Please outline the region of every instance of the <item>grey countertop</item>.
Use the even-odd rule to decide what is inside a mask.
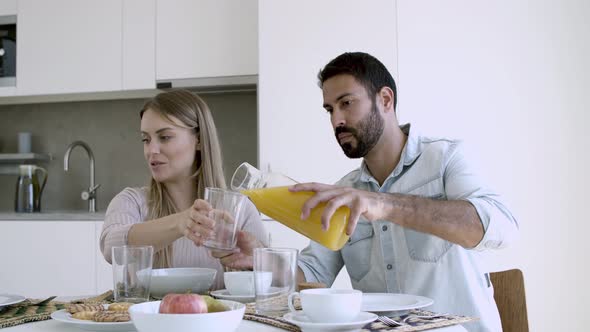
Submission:
[[[3,221],[104,221],[105,212],[90,213],[86,211],[46,211],[39,213],[17,213],[9,211],[0,211],[0,222]]]

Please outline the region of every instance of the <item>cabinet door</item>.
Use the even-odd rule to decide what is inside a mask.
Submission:
[[[123,56],[122,72],[122,84],[123,90],[148,89],[152,89],[156,88],[155,69],[155,0],[123,0],[122,52]]]
[[[157,0],[156,18],[156,76],[157,80],[168,79],[197,78],[228,76],[253,75],[257,73],[257,0]]]
[[[1,221],[0,226],[0,261],[2,265],[0,272],[0,287],[2,292],[18,294],[28,297],[41,298],[54,295],[61,296],[93,295],[96,291],[95,263],[96,259],[95,246],[95,226],[93,222],[85,221],[81,222],[69,221],[65,222],[37,221]]]
[[[392,0],[372,0],[361,2],[350,0],[312,0],[290,1],[259,0],[259,84],[258,88],[259,108],[259,166],[263,169],[270,169],[286,174],[299,181],[318,181],[331,183],[336,181],[360,164],[360,159],[350,160],[344,155],[335,139],[328,114],[322,108],[322,93],[317,84],[317,73],[325,64],[338,55],[347,51],[362,51],[374,55],[386,65],[392,74],[396,77],[396,2]]]
[[[24,95],[109,91],[121,90],[122,62],[122,3],[118,0],[87,1],[71,0],[55,0],[51,1],[31,0],[19,0],[18,5],[18,21],[17,38],[18,42],[17,63],[17,94]]]

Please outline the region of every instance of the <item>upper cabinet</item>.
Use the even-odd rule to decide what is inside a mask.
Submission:
[[[17,95],[34,95],[87,92],[116,91],[122,89],[122,5],[120,0],[83,1],[75,0],[54,0],[50,1],[34,0],[18,0],[17,41]]]
[[[156,15],[156,80],[161,81],[177,79],[205,78],[231,76],[256,75],[258,71],[257,67],[258,61],[258,35],[257,0],[251,0],[157,0]]]
[[[122,70],[122,90],[154,89],[156,87],[155,70],[155,34],[156,0],[123,0],[122,37],[123,41],[122,46],[123,65]]]
[[[396,38],[396,2],[391,0],[366,0],[360,6],[357,0],[309,0],[291,1],[259,0],[259,51],[258,100],[259,166],[265,170],[269,169],[286,174],[299,181],[311,181],[334,182],[359,165],[361,160],[346,158],[337,143],[330,122],[330,118],[323,108],[322,92],[317,83],[317,73],[324,65],[341,53],[359,51],[368,52],[381,60],[393,75],[397,77]]]

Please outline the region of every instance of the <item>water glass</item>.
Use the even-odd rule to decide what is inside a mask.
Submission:
[[[297,272],[297,262],[298,250],[290,248],[256,248],[253,253],[254,267],[254,277],[256,308],[256,313],[262,315],[276,317],[280,317],[289,311],[288,300],[289,295],[295,291]],[[269,274],[272,280],[269,288],[268,284]]]
[[[232,250],[236,247],[237,237],[236,230],[242,207],[246,200],[246,196],[232,191],[216,188],[208,188],[205,189],[205,199],[211,206],[213,210],[209,214],[209,218],[213,219],[215,223],[213,231],[209,238],[204,242],[204,246],[210,249],[219,250]]]
[[[117,246],[112,248],[112,263],[114,288],[113,293],[115,302],[124,302],[139,303],[149,301],[150,297],[150,286],[153,256],[153,246]]]

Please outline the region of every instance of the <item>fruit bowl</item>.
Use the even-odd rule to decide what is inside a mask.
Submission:
[[[184,332],[207,331],[218,331],[231,332],[236,330],[240,324],[245,311],[245,305],[238,302],[222,300],[217,300],[228,308],[228,311],[210,313],[188,314],[163,314],[159,313],[160,301],[147,302],[134,305],[129,308],[129,312],[134,325],[139,332]]]

